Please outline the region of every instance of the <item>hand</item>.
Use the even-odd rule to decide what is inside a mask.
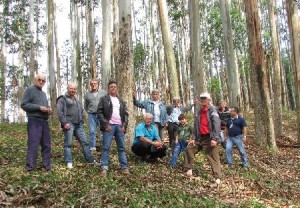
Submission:
[[[52,108],[48,108],[48,113],[49,115],[53,114],[53,112]]]
[[[166,129],[168,127],[168,123],[166,123],[165,126]]]
[[[188,145],[193,145],[194,146],[195,145],[195,141],[196,140],[192,139],[188,142]]]
[[[163,143],[160,141],[156,141],[153,143],[154,147],[157,147],[155,148],[159,149],[163,147]]]
[[[125,127],[122,127],[121,130],[124,134],[125,132]]]
[[[218,142],[215,140],[211,140],[210,144],[211,142],[211,147],[213,147],[217,146]]]
[[[69,130],[71,127],[72,126],[68,123],[64,125],[64,129],[67,130]]]
[[[48,113],[48,108],[44,106],[40,106],[40,111],[45,112],[43,113]]]
[[[177,145],[178,144],[178,140],[175,140],[175,144]]]
[[[110,132],[112,129],[110,125],[108,124],[105,128],[106,133],[107,132]]]
[[[243,142],[246,142],[247,138],[245,135],[243,138]]]

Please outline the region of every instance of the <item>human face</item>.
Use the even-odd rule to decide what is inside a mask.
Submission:
[[[42,89],[42,88],[45,84],[46,83],[46,79],[45,76],[39,75],[41,76],[36,77],[35,81],[35,85],[39,88]]]
[[[202,107],[207,107],[209,104],[209,99],[204,97],[201,97],[200,99],[200,103]]]
[[[74,97],[76,94],[77,90],[77,86],[73,84],[70,84],[67,89],[68,93],[68,94],[70,97]]]
[[[152,118],[150,117],[146,117],[145,116],[144,121],[147,126],[150,126],[152,122]]]
[[[180,120],[179,121],[180,125],[186,125],[187,121],[185,118]]]
[[[220,105],[221,110],[222,109],[226,108],[226,102],[221,102]]]
[[[93,92],[98,90],[98,88],[99,86],[97,81],[91,81],[90,84],[91,89]]]
[[[159,99],[159,93],[157,92],[153,92],[152,95],[152,100],[154,101],[158,101]]]
[[[108,89],[109,95],[116,96],[118,91],[118,87],[117,84],[113,83],[111,84],[110,84]]]
[[[236,112],[235,108],[231,108],[230,111],[232,117],[236,117],[238,113]]]
[[[181,106],[180,105],[180,100],[178,99],[174,100],[173,101],[173,105],[177,107]]]

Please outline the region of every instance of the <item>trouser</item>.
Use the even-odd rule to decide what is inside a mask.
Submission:
[[[166,156],[166,147],[164,144],[163,148],[157,149],[152,145],[148,143],[144,142],[139,142],[141,143],[134,144],[132,147],[132,152],[138,156],[139,156],[145,159],[148,157],[151,159],[161,158],[165,156]]]
[[[88,144],[85,132],[83,127],[83,123],[82,122],[79,124],[75,124],[71,123],[71,126],[69,130],[64,130],[64,159],[65,163],[72,163],[72,152],[71,154],[73,135],[77,139],[82,147],[82,149],[85,159],[88,163],[92,163],[94,161],[94,157],[93,157],[89,148],[89,144]]]
[[[227,142],[226,149],[226,160],[227,164],[232,164],[233,162],[232,153],[233,149],[233,145],[237,145],[236,146],[240,154],[241,159],[243,167],[247,167],[248,163],[247,161],[247,157],[243,140],[243,135],[239,135],[234,137],[229,137]]]
[[[39,145],[41,145],[41,149],[42,161],[43,166],[46,170],[50,170],[51,168],[51,142],[49,125],[47,120],[40,119],[34,118],[28,118],[28,123],[27,127],[28,133],[27,150],[26,163],[26,170],[29,171],[35,169],[37,160],[38,151]]]
[[[172,150],[174,149],[175,145],[176,136],[178,129],[178,125],[177,123],[169,122],[168,123],[168,129],[169,143],[169,147],[173,149]]]
[[[193,161],[195,154],[202,150],[205,152],[206,156],[211,167],[215,178],[220,178],[222,177],[221,170],[221,166],[219,154],[219,145],[212,147],[211,146],[210,142],[211,140],[209,136],[205,136],[201,138],[201,142],[196,142],[196,144],[194,145],[188,145],[186,149],[186,153],[187,157],[185,159],[185,168],[190,169],[192,169]]]
[[[90,144],[90,148],[95,148],[96,146],[96,140],[97,128],[100,124],[100,122],[96,113],[88,113],[88,124],[89,130]]]
[[[164,125],[163,127],[160,123],[156,122],[155,121],[154,125],[158,131],[160,139],[163,141],[163,133]]]
[[[180,153],[183,152],[185,153],[185,150],[187,146],[187,141],[183,140],[179,140],[177,144],[175,145],[171,159],[169,163],[169,164],[170,167],[174,167],[176,165],[177,161],[178,158]],[[184,154],[184,157],[186,157],[186,154]]]

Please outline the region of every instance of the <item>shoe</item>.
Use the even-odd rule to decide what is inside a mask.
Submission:
[[[186,175],[190,177],[193,176],[192,169],[189,169],[186,173]]]
[[[72,169],[73,168],[73,164],[70,162],[67,163],[67,168]]]
[[[96,151],[96,147],[90,147],[90,151]]]
[[[99,174],[103,177],[106,177],[107,175],[107,169],[102,169],[101,172],[101,174]]]
[[[128,168],[125,168],[121,170],[124,175],[129,175],[130,173]]]
[[[93,162],[88,162],[89,166],[90,165],[100,166],[100,162],[99,164],[95,159]]]
[[[218,186],[220,185],[221,181],[218,177],[215,182]]]

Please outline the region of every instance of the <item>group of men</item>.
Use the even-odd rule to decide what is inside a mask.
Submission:
[[[167,155],[167,151],[172,153],[169,167],[174,168],[180,153],[184,152],[184,167],[188,176],[192,176],[193,160],[195,156],[200,150],[204,151],[211,166],[216,183],[220,183],[222,177],[219,148],[222,144],[226,151],[226,161],[228,165],[233,165],[232,152],[233,144],[237,147],[242,159],[242,165],[246,168],[248,164],[244,144],[246,138],[247,130],[245,121],[239,114],[239,109],[235,107],[228,109],[225,102],[221,101],[218,109],[211,104],[211,98],[209,93],[200,93],[200,100],[196,99],[194,103],[199,103],[200,107],[195,116],[193,128],[188,122],[185,113],[193,109],[195,104],[184,107],[180,105],[180,98],[173,98],[173,105],[167,106],[159,99],[159,90],[153,90],[150,99],[142,100],[137,100],[133,94],[133,101],[134,105],[145,110],[144,121],[137,125],[131,150],[144,161],[154,162]],[[125,174],[130,174],[125,149],[125,136],[128,123],[128,112],[126,104],[118,95],[118,85],[116,81],[109,81],[107,93],[99,88],[99,81],[93,78],[90,82],[90,90],[84,95],[84,109],[76,96],[77,86],[74,82],[67,85],[67,92],[57,98],[57,113],[64,135],[64,158],[67,168],[73,168],[73,161],[71,152],[73,136],[78,140],[82,148],[84,157],[88,164],[101,165],[101,175],[106,176],[109,166],[109,154],[112,141],[114,138],[117,145],[118,155],[121,171]],[[21,106],[26,111],[28,118],[28,143],[26,163],[26,171],[30,172],[35,169],[39,145],[41,147],[43,168],[47,171],[51,171],[51,140],[48,122],[48,116],[53,113],[48,104],[46,93],[41,91],[47,79],[44,74],[38,74],[35,78],[35,84],[25,90]],[[100,125],[102,137],[102,150],[100,162],[96,161],[92,153],[96,148],[97,129]],[[84,110],[88,113],[89,143],[83,127],[84,117]],[[168,129],[169,143],[168,149],[163,140],[163,131],[165,127]]]

